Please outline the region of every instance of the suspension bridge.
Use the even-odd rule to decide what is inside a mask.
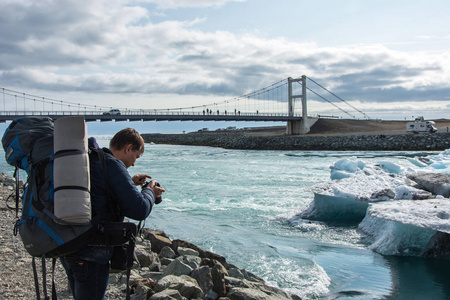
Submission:
[[[287,122],[286,134],[306,134],[317,119],[321,117],[336,117],[331,115],[308,115],[307,101],[311,99],[329,104],[342,113],[346,114],[351,118],[355,118],[355,111],[363,118],[370,120],[369,116],[312,79],[304,75],[298,78],[286,78],[269,86],[247,94],[227,100],[196,106],[172,108],[143,108],[136,109],[125,107],[112,107],[87,104],[76,101],[59,100],[25,93],[5,88],[1,88],[3,111],[0,107],[0,123],[26,116],[48,116],[54,119],[66,116],[83,115],[86,121],[182,121],[226,121]],[[347,109],[342,108],[338,103],[346,105]]]

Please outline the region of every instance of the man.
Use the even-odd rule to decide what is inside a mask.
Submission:
[[[93,217],[99,216],[103,221],[121,221],[126,217],[136,220],[143,220],[149,215],[154,204],[160,202],[164,189],[155,185],[155,181],[151,181],[148,185],[143,185],[151,176],[144,174],[138,174],[131,177],[127,169],[135,164],[136,160],[144,153],[144,141],[137,131],[131,128],[127,128],[117,132],[110,142],[109,149],[103,148],[106,155],[107,181],[107,187],[105,187],[105,178],[102,164],[98,159],[91,164],[91,201]],[[71,290],[75,299],[103,299],[108,284],[109,272],[109,261],[113,254],[113,247],[87,246],[73,254],[60,259],[67,273]],[[107,188],[116,205],[116,211],[111,215],[111,206],[107,196]],[[142,191],[137,190],[138,185],[142,186]]]

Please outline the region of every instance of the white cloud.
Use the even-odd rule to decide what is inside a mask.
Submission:
[[[305,75],[315,79],[346,99],[380,103],[423,100],[447,101],[450,90],[450,53],[410,53],[392,50],[380,44],[333,47],[322,47],[313,42],[294,42],[281,38],[268,39],[254,34],[238,34],[226,31],[204,32],[196,28],[196,24],[205,20],[200,18],[184,21],[171,20],[159,22],[152,21],[152,12],[132,2],[125,4],[121,1],[13,1],[0,3],[0,27],[10,29],[0,31],[0,80],[5,87],[26,90],[30,88],[66,92],[106,93],[154,95],[175,94],[197,100],[208,95],[212,97],[230,97],[242,95],[266,86],[284,78]],[[176,1],[177,6],[222,5],[225,1]],[[167,1],[162,4],[165,8],[174,7],[175,1]]]
[[[229,2],[244,2],[248,0],[140,0],[137,2],[146,3],[151,3],[156,4],[159,9],[171,9],[191,7],[219,7],[224,5]]]

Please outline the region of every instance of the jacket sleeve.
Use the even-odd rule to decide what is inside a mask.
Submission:
[[[131,177],[122,161],[112,158],[107,160],[108,178],[108,185],[112,196],[116,201],[121,211],[121,214],[129,218],[136,220],[144,220],[150,213],[155,201],[154,191],[146,187],[140,191],[138,189],[134,184]]]

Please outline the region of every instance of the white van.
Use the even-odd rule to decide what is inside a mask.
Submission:
[[[416,118],[414,122],[407,122],[406,125],[406,131],[415,133],[424,132],[434,133],[437,132],[434,121],[425,121],[422,116],[418,118]]]

